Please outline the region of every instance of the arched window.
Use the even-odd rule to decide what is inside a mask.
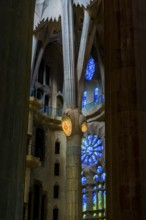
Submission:
[[[53,211],[53,220],[58,220],[59,211],[58,208],[54,208]]]
[[[59,198],[59,185],[54,185],[53,194],[54,199],[55,198]]]
[[[91,57],[90,57],[87,64],[86,68],[85,79],[86,80],[88,81],[92,79],[95,72],[95,62],[93,58]]]
[[[86,106],[87,102],[87,91],[84,91],[82,99],[82,108],[84,108]]]
[[[57,141],[55,143],[55,154],[60,154],[60,143],[61,142]]]
[[[82,170],[81,174],[82,192],[82,219],[84,219],[84,216],[89,214],[94,219],[96,216],[96,219],[106,219],[106,176],[104,164],[104,151],[103,140],[96,135],[91,135],[91,134],[82,139],[81,150],[81,154]]]
[[[95,104],[98,103],[99,99],[99,90],[100,89],[96,88],[94,90],[94,102]]]
[[[59,176],[60,170],[60,164],[59,163],[55,163],[54,166],[54,174],[55,176]]]

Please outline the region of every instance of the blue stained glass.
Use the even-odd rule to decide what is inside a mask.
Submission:
[[[85,184],[87,182],[87,178],[86,177],[82,177],[81,180],[82,184]]]
[[[98,162],[98,158],[100,158],[104,155],[102,155],[102,150],[105,148],[101,145],[98,144],[101,144],[102,140],[97,137],[97,135],[88,135],[87,137],[82,140],[81,152],[81,156],[82,164],[85,165],[92,166],[92,165],[97,163]]]
[[[83,203],[84,205],[87,201],[87,195],[85,194],[83,194]]]
[[[92,145],[93,143],[94,145],[97,140],[98,139],[97,136],[94,136],[92,141]]]
[[[84,156],[81,156],[81,159],[83,162],[86,157],[86,155],[82,155]]]
[[[93,206],[93,210],[96,210],[97,198],[96,193],[95,191],[92,195]]]
[[[95,88],[94,93],[94,103],[97,103],[99,98],[99,89],[97,88]]]
[[[84,193],[86,193],[87,189],[86,191],[86,188],[83,188],[82,191]]]
[[[87,102],[87,91],[84,91],[82,99],[82,108],[84,108],[86,106]]]
[[[85,150],[86,150],[86,149],[88,145],[87,146],[83,145],[82,144],[82,149]]]
[[[102,156],[102,153],[98,152],[95,151],[94,154],[99,158],[103,157]]]
[[[88,163],[89,166],[92,165],[92,161],[91,158],[89,158]]]
[[[87,205],[87,196],[88,195],[84,194],[83,193],[82,200],[83,211],[86,211]]]
[[[102,151],[104,148],[102,145],[100,146],[98,146],[97,150],[100,151]]]
[[[101,173],[103,169],[102,170],[102,166],[98,166],[97,169],[97,173]]]
[[[85,146],[88,146],[88,142],[86,138],[84,138],[83,143]]]
[[[87,155],[84,161],[84,164],[87,164],[88,162],[88,158]]]
[[[106,191],[104,191],[103,194],[103,199],[104,205],[104,209],[106,209]]]
[[[92,154],[92,159],[94,163],[97,163],[98,162],[97,158],[93,155]]]
[[[99,179],[98,175],[94,175],[93,180],[97,182]]]
[[[87,156],[88,155],[92,155],[93,153],[93,148],[92,147],[88,147],[86,151]]]
[[[106,180],[106,173],[103,173],[101,176],[101,180],[104,181]]]
[[[98,145],[102,143],[102,139],[98,139],[97,143]]]
[[[93,58],[91,56],[90,59],[88,61],[86,69],[85,78],[87,80],[91,80],[93,77],[95,70],[95,62]]]
[[[97,155],[100,159],[102,157],[102,153],[98,152]]]
[[[88,138],[88,144],[91,145],[92,141],[92,135],[89,135]]]

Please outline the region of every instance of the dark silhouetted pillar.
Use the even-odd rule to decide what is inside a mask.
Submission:
[[[24,179],[26,146],[27,132],[28,110],[29,81],[31,54],[31,47],[34,7],[34,0],[27,1],[25,0],[9,0],[5,1],[0,1],[0,77],[0,220],[21,220],[23,215],[23,203]]]
[[[106,49],[105,58],[106,70],[105,74],[106,96],[106,140],[107,173],[107,220],[145,220],[146,212],[146,177],[145,173],[146,167],[146,89],[146,1],[142,0],[137,1],[135,0],[110,0],[105,2],[105,35]]]

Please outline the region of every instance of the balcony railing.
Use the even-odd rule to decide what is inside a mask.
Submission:
[[[88,113],[93,111],[97,109],[98,107],[99,106],[104,103],[104,94],[102,94],[102,96],[101,94],[96,102],[87,103],[83,108],[82,106],[82,113],[85,115],[89,114]]]

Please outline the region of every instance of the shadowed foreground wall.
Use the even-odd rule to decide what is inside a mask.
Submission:
[[[137,1],[115,0],[105,1],[105,32],[106,52],[105,56],[106,70],[106,121],[107,171],[108,176],[107,183],[107,189],[108,193],[107,200],[107,216],[108,220],[144,220],[146,215],[146,177],[145,173],[146,167],[146,149],[145,145],[146,141],[146,100],[145,96],[146,92],[146,60],[145,62],[146,54],[146,2],[142,0]]]
[[[21,220],[23,213],[23,202],[24,180],[25,158],[27,131],[28,105],[29,83],[31,52],[32,26],[34,5],[34,1],[29,1],[23,0],[19,1],[15,0],[9,0],[5,1],[0,1],[0,26],[1,30],[0,39],[0,111],[0,181],[0,220]]]

